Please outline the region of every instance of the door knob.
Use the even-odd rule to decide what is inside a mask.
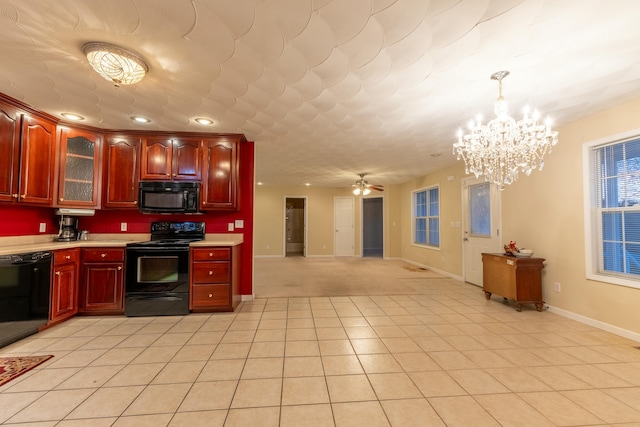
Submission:
[[[465,241],[465,242],[469,240],[466,236],[464,239],[463,237],[463,241]]]

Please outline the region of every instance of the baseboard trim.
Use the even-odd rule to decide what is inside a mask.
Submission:
[[[461,281],[463,281],[463,278],[461,276],[455,275],[449,272],[434,268],[434,267],[424,264],[420,263],[410,260],[402,258],[394,258],[392,259],[397,259],[408,263],[414,265],[418,267],[427,269],[447,277]]]
[[[603,322],[575,313],[552,306],[546,305],[549,311],[553,313],[597,328],[640,343],[640,333],[633,332],[607,323]]]
[[[250,295],[241,295],[241,301],[243,302],[247,302],[255,300],[254,299],[254,295],[252,294],[248,294]]]

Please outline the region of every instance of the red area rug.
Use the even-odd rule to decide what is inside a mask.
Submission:
[[[0,357],[0,386],[25,373],[53,357],[53,355],[46,355],[44,356],[7,357]]]

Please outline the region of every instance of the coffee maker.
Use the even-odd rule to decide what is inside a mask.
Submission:
[[[78,219],[74,217],[61,215],[59,223],[59,233],[55,241],[66,242],[73,241],[77,240],[79,235],[78,226]]]

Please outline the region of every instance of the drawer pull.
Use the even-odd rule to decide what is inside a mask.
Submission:
[[[118,271],[122,270],[122,268],[123,267],[119,266],[117,268]]]
[[[66,255],[65,258],[65,259],[70,260],[71,258],[71,256],[70,255]]]
[[[13,196],[12,197],[16,199],[20,198],[18,197],[20,196],[16,193],[11,195]]]
[[[213,271],[210,270],[209,273],[210,276],[213,275]]]
[[[58,276],[62,275],[61,274],[61,273],[62,272],[58,271],[54,273]]]
[[[103,252],[100,256],[102,257],[100,258],[105,258],[106,256],[105,252],[104,254]]]
[[[213,257],[213,253],[211,251],[209,254],[209,257]]]
[[[210,292],[209,297],[210,298],[214,297],[213,296]]]

